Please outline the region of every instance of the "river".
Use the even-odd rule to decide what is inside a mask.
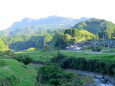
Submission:
[[[92,77],[93,81],[94,81],[94,85],[86,85],[89,86],[115,86],[115,77],[107,76],[109,75],[104,75],[96,73],[85,71],[78,70],[70,69],[66,69],[67,72],[73,72],[83,76],[88,76]]]

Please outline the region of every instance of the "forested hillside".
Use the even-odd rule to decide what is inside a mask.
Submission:
[[[71,29],[67,29],[63,32],[65,33],[61,33],[57,34],[55,45],[56,46],[62,49],[63,49],[70,45],[71,44],[73,44],[75,42],[81,42],[91,40],[95,38],[96,36],[93,34],[85,30],[81,30],[75,29],[69,28]]]
[[[105,38],[110,39],[115,39],[115,24],[112,23],[112,22],[101,19],[96,19],[95,18],[85,21],[79,23],[73,26],[75,27],[72,28],[83,29],[84,29],[94,34],[98,34],[100,38],[104,38],[102,37],[105,36]]]
[[[49,47],[53,46],[52,47],[54,46],[59,47],[61,44],[61,48],[63,49],[65,48],[70,44],[75,42],[79,42],[93,39],[94,37],[95,39],[95,35],[85,30],[72,29],[70,28],[71,29],[60,30],[48,31],[50,30],[46,31],[48,30],[41,31],[35,34],[31,35],[20,35],[8,37],[3,37],[4,42],[8,45],[6,46],[9,46],[10,49],[17,50],[23,50],[33,47],[37,49],[40,49],[46,46],[51,46]]]

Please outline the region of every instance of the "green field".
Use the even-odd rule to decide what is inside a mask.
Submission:
[[[34,51],[29,51],[17,52],[14,54],[19,55],[27,55],[33,59],[33,60],[38,61],[48,61],[49,60],[57,54],[57,52],[55,51],[48,51],[44,52],[36,50]]]
[[[115,48],[111,49],[103,50],[100,52],[107,53],[115,53]]]
[[[103,61],[115,62],[115,54],[107,54],[103,53],[105,54],[101,53],[90,53],[82,52],[78,52],[74,51],[76,52],[72,51],[60,51],[60,54],[61,53],[67,56],[72,56],[77,58],[81,58],[82,56],[82,58],[91,59],[95,59]],[[57,52],[59,52],[59,51],[47,51],[43,52],[43,51],[36,50],[34,51],[28,51],[20,52],[16,52],[16,55],[29,55],[33,60],[38,61],[44,61],[42,62],[47,61],[48,61],[55,56],[56,56]]]

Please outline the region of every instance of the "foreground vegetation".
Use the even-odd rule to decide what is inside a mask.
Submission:
[[[0,54],[4,56],[2,58],[0,58],[0,75],[1,77],[0,77],[0,86],[33,86],[36,85],[36,86],[58,86],[58,85],[62,86],[63,85],[63,86],[68,86],[69,83],[69,86],[79,85],[79,86],[82,86],[83,84],[85,84],[85,83],[93,83],[90,77],[82,77],[72,73],[68,73],[63,71],[63,69],[58,66],[54,64],[52,65],[52,64],[49,64],[39,68],[39,67],[37,67],[31,64],[30,65],[27,65],[25,64],[25,60],[27,60],[26,62],[28,62],[28,60],[23,58],[31,58],[31,56],[27,57],[27,55],[30,55],[28,53],[31,53],[32,56],[32,52],[34,52],[34,53],[36,52],[36,54],[42,54],[43,55],[43,54],[46,54],[46,57],[45,58],[48,56],[50,56],[46,60],[43,59],[39,59],[39,60],[36,59],[38,61],[40,60],[40,61],[50,61],[50,59],[56,56],[56,54],[57,52],[56,51],[50,51],[48,52],[48,51],[47,52],[42,52],[42,51],[25,51],[24,53],[26,54],[26,55],[24,55],[24,54],[22,55],[23,54],[18,52],[18,54],[20,54],[19,56],[20,56],[20,57],[19,57],[16,55],[17,58],[15,58],[15,54],[13,54],[13,52],[9,52],[9,54],[8,54],[8,51],[7,52],[3,52]],[[38,79],[36,80],[36,76]],[[88,79],[88,81],[85,78],[87,78]],[[23,56],[25,56],[25,57],[23,57]],[[34,56],[32,58],[34,58]],[[31,61],[29,60],[29,62]],[[47,76],[49,76],[49,78]],[[22,58],[21,55],[22,55]],[[11,59],[14,58],[14,59]],[[27,53],[27,52],[29,52]],[[54,53],[54,52],[56,52]],[[19,58],[17,59],[17,58]],[[24,60],[24,62],[23,61]],[[20,63],[20,62],[22,62]],[[29,64],[27,63],[27,64]],[[26,65],[26,67],[25,66]],[[37,71],[39,71],[37,72]],[[57,78],[57,77],[59,77]],[[48,79],[46,80],[46,79]],[[38,52],[39,52],[39,53]],[[50,52],[50,53],[49,52]],[[53,55],[54,55],[54,56]],[[52,57],[53,56],[53,57]],[[21,58],[20,58],[21,57]],[[39,58],[39,57],[38,57]],[[17,61],[18,60],[18,61]],[[24,63],[24,64],[23,64]],[[24,65],[25,64],[25,65]],[[37,70],[36,70],[37,69]],[[45,82],[45,83],[44,83]]]
[[[62,54],[58,54],[57,56],[51,59],[51,62],[59,64],[62,68],[67,69],[69,69],[67,68],[81,70],[85,71],[83,70],[88,71],[95,72],[103,74],[112,75],[110,76],[115,76],[115,63],[105,62],[107,61],[102,61],[94,59],[90,59],[89,61],[89,59],[81,58],[77,58],[69,56],[69,57]]]
[[[104,74],[108,74],[114,76],[115,74],[115,55],[113,54],[92,53],[79,52],[69,51],[62,51],[64,50],[58,51],[50,51],[38,50],[30,49],[28,50],[19,52],[15,52],[5,51],[0,52],[0,77],[0,86],[34,86],[35,83],[36,85],[37,86],[56,86],[60,84],[61,85],[66,86],[67,82],[68,84],[69,82],[70,86],[74,86],[71,84],[78,84],[82,86],[83,86],[83,83],[88,82],[92,82],[89,77],[84,77],[80,78],[80,76],[72,74],[73,77],[70,77],[71,74],[65,72],[60,67],[67,68],[83,70],[89,71],[96,72]],[[41,67],[40,68],[32,65],[33,64],[28,65],[32,60],[35,61],[47,63],[56,63],[59,66],[56,66],[53,67],[54,64],[52,66],[52,64]],[[51,78],[52,76],[50,78],[46,77],[47,75],[48,74],[53,75],[51,74],[56,74],[56,78],[58,76],[59,76],[58,80],[54,77],[55,78]],[[41,82],[44,77],[48,78],[49,81],[44,84],[43,83],[45,82]],[[55,67],[56,67],[57,70],[56,71],[52,69],[54,68],[55,70]],[[63,79],[65,83],[60,82],[60,80],[63,81]],[[78,80],[77,82],[76,79],[76,78],[79,78],[79,82]],[[59,56],[60,52],[63,56]],[[61,74],[57,73],[56,72],[59,72],[60,70]],[[88,78],[89,81],[83,78]],[[66,77],[64,78],[60,77],[62,76]],[[38,77],[37,81],[36,78],[36,77]],[[73,82],[75,79],[76,82]],[[56,73],[52,73],[53,71]],[[67,80],[71,79],[70,80],[70,81]],[[65,79],[68,78],[70,79]],[[59,68],[59,71],[58,69]],[[72,80],[72,83],[71,81]]]
[[[17,61],[13,59],[0,59],[0,86],[34,86],[34,84],[36,80],[36,74],[37,74],[35,69],[30,66],[26,66],[28,67],[26,69],[25,66],[21,63],[20,63]]]
[[[76,74],[72,73],[64,72],[65,71],[58,66],[54,64],[48,64],[46,65],[45,65],[39,68],[38,73],[36,86],[82,86],[83,85],[83,81],[81,79],[77,79],[79,78]]]
[[[51,62],[56,63],[57,63],[63,68],[69,68],[81,70],[96,72],[104,74],[106,74],[114,76],[115,74],[115,56],[114,54],[110,54],[94,53],[88,53],[82,52],[66,51],[48,51],[42,52],[44,51],[39,51],[35,50],[37,51],[31,51],[19,52],[15,53],[18,55],[22,55],[22,54],[26,56],[26,55],[30,55],[31,58],[36,61],[46,62],[50,62],[50,60],[51,59],[52,61]],[[58,55],[61,53],[63,56]],[[43,57],[45,58],[42,58]]]

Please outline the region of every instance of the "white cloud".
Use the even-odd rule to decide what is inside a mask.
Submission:
[[[10,26],[13,22],[18,21],[25,17],[36,18],[47,17],[45,16],[55,15],[69,17],[77,18],[84,17],[93,17],[105,19],[109,20],[115,23],[115,14],[114,10],[115,6],[114,4],[114,0],[0,0],[0,29],[4,29]]]

